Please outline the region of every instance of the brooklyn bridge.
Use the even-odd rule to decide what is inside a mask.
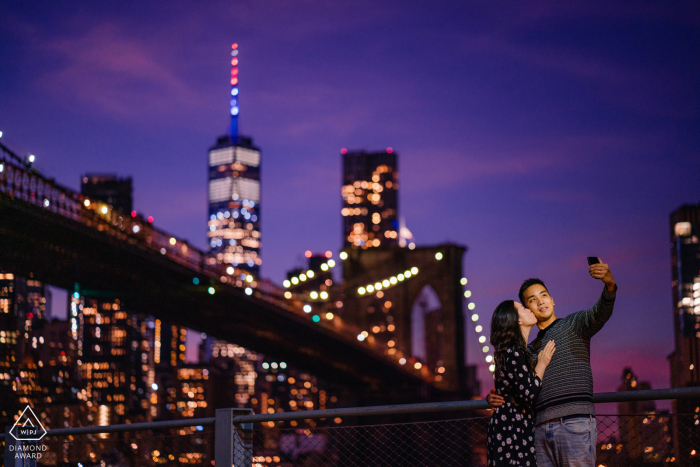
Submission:
[[[403,402],[467,398],[475,394],[475,376],[465,364],[462,260],[466,247],[447,244],[412,249],[395,247],[344,250],[321,265],[319,270],[301,271],[305,278],[340,265],[343,281],[325,293],[302,291],[276,284],[242,269],[217,262],[215,258],[191,245],[188,241],[159,229],[140,213],[124,213],[110,205],[65,188],[22,161],[7,147],[0,144],[3,153],[0,169],[0,270],[51,284],[85,296],[119,299],[123,308],[195,330],[293,364],[324,379],[348,387],[364,403]],[[426,351],[417,359],[411,349],[417,345],[412,327],[412,312],[427,289],[439,303],[439,313],[433,313],[421,337]],[[390,304],[394,330],[390,342],[373,331],[372,315],[365,311]],[[308,304],[322,305],[323,313],[310,314]]]

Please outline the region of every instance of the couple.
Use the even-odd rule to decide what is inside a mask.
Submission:
[[[543,282],[538,279],[527,279],[519,290],[520,303],[510,300],[502,302],[495,310],[492,319],[490,340],[495,350],[495,387],[486,399],[494,410],[488,426],[488,466],[561,467],[568,466],[595,467],[597,432],[592,394],[593,384],[590,363],[590,338],[603,327],[612,314],[617,287],[607,264],[598,263],[589,266],[589,273],[593,278],[601,280],[605,285],[602,295],[592,308],[557,319],[554,312],[554,301]],[[528,335],[535,324],[539,329],[536,339],[528,345]]]

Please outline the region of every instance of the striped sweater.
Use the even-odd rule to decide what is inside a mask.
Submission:
[[[600,298],[592,308],[574,313],[564,318],[556,320],[546,328],[540,330],[536,338],[527,348],[537,359],[537,355],[550,340],[555,340],[556,350],[549,365],[546,369],[542,383],[542,389],[535,403],[536,426],[549,420],[572,415],[595,415],[593,400],[593,382],[590,361],[590,340],[603,326],[612,314],[617,287],[611,293],[605,287]]]

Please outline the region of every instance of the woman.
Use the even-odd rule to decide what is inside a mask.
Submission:
[[[495,409],[489,422],[487,438],[488,448],[488,466],[515,466],[535,467],[534,428],[533,404],[540,390],[545,369],[549,364],[556,347],[553,341],[548,342],[544,349],[540,352],[535,367],[527,348],[527,342],[530,331],[537,321],[533,313],[518,302],[508,300],[501,303],[495,310],[492,318],[490,341],[494,348],[496,391],[507,401],[503,405]]]

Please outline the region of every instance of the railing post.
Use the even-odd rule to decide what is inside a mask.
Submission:
[[[251,423],[238,424],[234,427],[233,420],[236,416],[249,415],[253,414],[252,409],[217,409],[215,419],[215,465],[219,467],[223,466],[228,467],[251,467],[253,456],[252,430],[253,424]]]

